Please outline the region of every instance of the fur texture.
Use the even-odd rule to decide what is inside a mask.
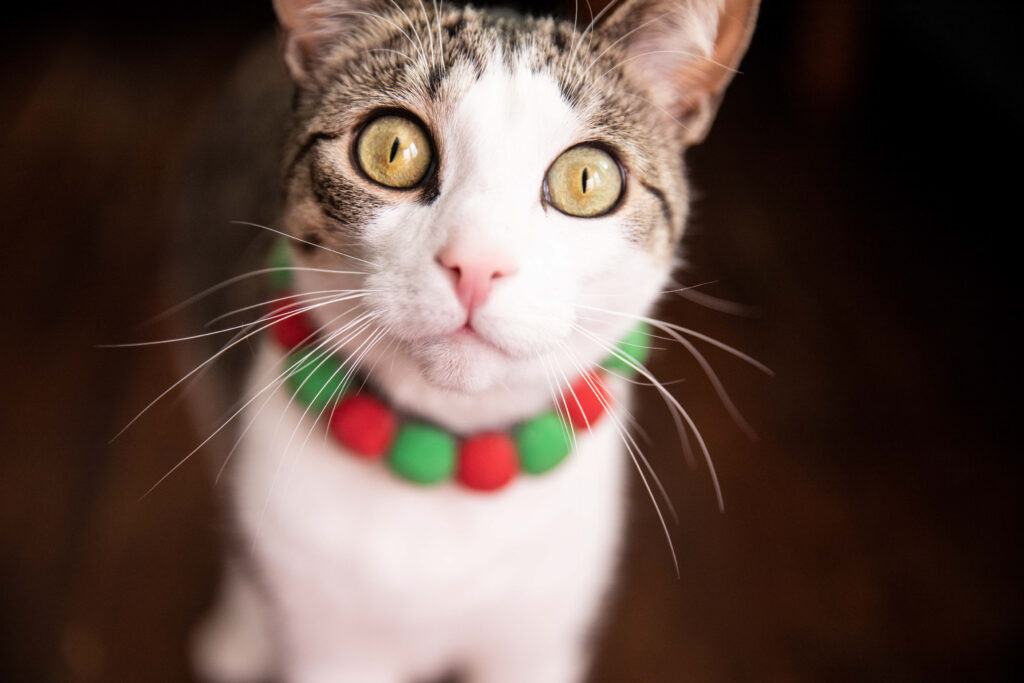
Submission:
[[[285,161],[282,230],[293,238],[296,289],[319,328],[324,350],[344,354],[398,410],[461,433],[504,428],[551,407],[558,388],[599,362],[654,301],[671,272],[674,250],[685,229],[688,192],[682,164],[683,149],[703,135],[730,74],[702,64],[736,65],[746,44],[757,3],[729,8],[709,0],[636,0],[610,12],[589,30],[564,22],[411,1],[336,0],[314,3],[280,0],[276,5],[285,31],[285,58],[296,87]],[[614,381],[615,413],[580,440],[564,466],[540,478],[521,477],[497,495],[480,495],[448,485],[423,490],[391,476],[384,467],[349,457],[316,426],[324,416],[295,405],[281,382],[288,369],[279,351],[265,342],[248,377],[242,439],[231,470],[232,508],[246,553],[232,562],[221,605],[197,636],[197,666],[211,681],[252,680],[274,672],[291,681],[411,681],[459,670],[475,681],[575,681],[585,674],[587,644],[615,567],[622,517],[627,385]],[[434,166],[426,181],[411,190],[388,189],[366,178],[352,153],[360,128],[382,112],[399,112],[422,123],[433,143]],[[545,198],[545,174],[560,153],[583,142],[611,151],[624,170],[624,195],[608,214],[584,219],[560,213]],[[473,261],[499,254],[505,269],[483,304],[467,310],[456,295],[453,272],[438,256],[453,247]]]

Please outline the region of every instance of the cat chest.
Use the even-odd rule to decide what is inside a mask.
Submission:
[[[360,600],[383,591],[416,597],[419,592],[455,589],[450,594],[470,605],[487,601],[487,595],[508,596],[508,584],[515,584],[520,597],[536,590],[539,598],[574,573],[605,572],[618,541],[621,523],[624,456],[612,420],[605,420],[590,433],[580,435],[575,451],[555,470],[540,476],[522,475],[500,492],[478,493],[449,483],[423,487],[398,478],[379,462],[360,460],[347,453],[289,401],[290,392],[284,390],[254,401],[244,424],[252,423],[240,447],[234,478],[236,509],[245,534],[264,563],[312,581],[327,575],[325,590],[351,607]],[[273,368],[274,358],[262,353],[253,376]],[[335,579],[345,575],[348,587]]]

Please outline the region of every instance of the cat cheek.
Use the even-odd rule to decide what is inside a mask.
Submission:
[[[413,341],[427,337],[435,337],[449,333],[460,326],[463,321],[463,315],[454,299],[438,285],[425,286],[415,278],[411,278],[396,274],[389,274],[382,277],[375,277],[368,281],[368,289],[373,290],[368,296],[369,305],[379,316],[383,324],[389,327],[396,337],[409,341]]]

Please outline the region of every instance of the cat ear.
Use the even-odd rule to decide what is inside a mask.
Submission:
[[[688,145],[699,143],[706,136],[727,86],[733,77],[749,43],[756,19],[759,0],[624,0],[602,24],[601,29],[626,48],[622,68],[650,86],[653,102],[662,110],[684,125],[683,142]]]
[[[346,35],[359,28],[371,7],[376,4],[375,0],[274,0],[274,7],[285,36],[284,58],[293,78],[300,83],[307,80],[329,48]]]

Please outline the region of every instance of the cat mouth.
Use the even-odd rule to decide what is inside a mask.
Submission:
[[[459,343],[481,344],[499,350],[497,346],[481,334],[472,325],[468,320],[464,325],[450,334],[451,339]]]
[[[508,352],[474,327],[469,320],[460,327],[452,332],[447,336],[450,342],[457,347],[468,349],[484,349],[499,353],[504,356],[509,356]]]

